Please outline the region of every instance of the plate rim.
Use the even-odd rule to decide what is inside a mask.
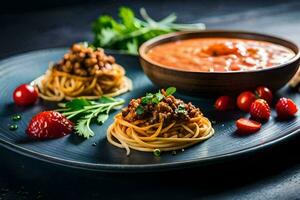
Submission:
[[[88,171],[107,172],[127,173],[144,172],[169,171],[178,169],[182,169],[205,165],[214,163],[239,157],[251,154],[271,147],[294,137],[300,133],[299,127],[296,127],[285,135],[281,136],[262,144],[260,144],[240,150],[209,157],[207,158],[198,158],[185,161],[178,161],[171,163],[145,164],[95,164],[64,159],[40,153],[17,145],[0,138],[0,146],[1,146],[14,152],[27,157],[39,160],[44,162],[75,169],[79,169]]]
[[[260,151],[264,149],[269,148],[293,137],[300,133],[300,127],[298,126],[288,132],[283,136],[279,136],[267,142],[239,150],[205,158],[198,158],[182,161],[178,161],[170,163],[142,164],[102,164],[83,162],[65,159],[52,156],[37,152],[38,151],[31,150],[13,143],[5,140],[4,138],[0,138],[0,146],[19,154],[24,156],[48,163],[61,166],[66,167],[90,171],[107,172],[124,172],[128,173],[133,172],[144,172],[167,171],[188,168],[230,159],[231,159]],[[24,57],[33,54],[47,52],[51,51],[66,50],[68,47],[60,47],[58,48],[48,48],[37,50],[27,52],[11,56],[7,58],[0,60],[0,65],[4,64],[11,61],[12,59]],[[107,52],[118,54],[131,56],[136,57],[135,55],[126,54],[115,51],[107,50]]]

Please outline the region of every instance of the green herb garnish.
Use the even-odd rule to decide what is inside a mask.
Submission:
[[[22,120],[21,119],[21,115],[17,114],[15,116],[14,114],[11,118],[11,120],[16,121]]]
[[[174,87],[170,87],[166,89],[166,95],[168,96],[174,94],[176,92],[176,88]]]
[[[158,92],[154,94],[152,93],[146,93],[146,95],[145,96],[141,98],[141,103],[142,105],[139,105],[136,109],[136,113],[139,115],[143,114],[144,112],[144,110],[143,105],[152,104],[157,104],[165,98],[165,96],[160,92],[162,91],[158,91]],[[170,87],[166,89],[166,96],[168,96],[174,94],[176,92],[176,88],[174,87]]]
[[[184,104],[179,104],[178,108],[175,110],[175,113],[183,114],[187,114],[187,112],[185,108]]]
[[[93,45],[96,47],[101,47],[110,49],[121,50],[125,51],[132,54],[137,54],[138,48],[142,43],[150,39],[159,35],[176,31],[182,31],[201,30],[205,29],[205,25],[203,23],[189,24],[178,24],[174,23],[177,17],[175,14],[172,14],[163,19],[159,21],[156,21],[149,17],[149,16],[144,8],[140,8],[140,14],[143,20],[137,18],[134,13],[130,8],[124,7],[119,8],[119,20],[117,21],[110,16],[106,15],[103,15],[93,22],[92,29],[94,33],[94,41]]]
[[[9,130],[13,131],[18,129],[18,125],[16,124],[11,124],[13,125],[9,125]]]
[[[147,93],[146,96],[145,96],[141,98],[142,104],[145,104],[143,105],[147,104],[152,103],[153,94],[151,93]]]
[[[124,100],[118,100],[108,97],[103,96],[97,101],[92,101],[80,98],[75,99],[71,101],[61,105],[63,108],[56,111],[60,112],[65,116],[75,122],[75,129],[77,134],[86,138],[90,138],[88,137],[94,136],[94,132],[91,130],[90,125],[94,121],[101,125],[108,119],[110,111],[124,104]]]
[[[159,91],[158,92],[154,94],[150,93],[147,93],[146,96],[142,97],[141,100],[141,101],[143,105],[152,104],[157,104],[162,100],[164,99],[164,95]],[[174,87],[170,87],[168,88],[167,88],[166,92],[166,96],[168,96],[174,94],[176,92],[176,88]]]
[[[160,149],[154,149],[153,154],[155,155],[153,156],[160,157],[161,153]]]
[[[144,113],[144,109],[140,104],[136,109],[137,116],[138,115],[142,115]]]

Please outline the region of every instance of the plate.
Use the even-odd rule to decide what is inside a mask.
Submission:
[[[296,117],[288,121],[283,122],[276,119],[275,112],[272,112],[271,120],[265,123],[261,130],[258,133],[247,136],[239,136],[235,131],[235,120],[241,117],[248,117],[248,114],[239,111],[221,112],[216,112],[213,107],[214,99],[195,97],[191,97],[180,94],[174,95],[184,100],[192,102],[201,109],[204,114],[214,123],[215,135],[207,141],[186,149],[183,151],[178,151],[176,155],[166,152],[159,157],[156,157],[151,153],[138,152],[133,150],[130,156],[126,156],[125,150],[117,148],[109,144],[106,139],[106,130],[109,124],[113,122],[113,117],[118,111],[111,113],[110,118],[101,126],[96,125],[92,127],[96,134],[92,139],[85,140],[74,134],[58,139],[42,141],[33,141],[27,138],[25,132],[26,126],[32,116],[43,110],[50,110],[56,108],[56,103],[39,100],[35,106],[23,108],[14,105],[12,98],[13,91],[19,84],[28,83],[45,72],[48,67],[49,62],[54,62],[59,60],[68,49],[63,48],[58,49],[51,49],[36,51],[9,58],[0,62],[0,89],[1,93],[0,100],[0,144],[5,147],[24,155],[48,162],[69,167],[78,168],[86,170],[117,172],[126,172],[149,171],[167,170],[190,167],[209,163],[215,161],[221,161],[227,158],[232,158],[236,156],[242,156],[254,151],[263,149],[286,139],[300,132],[300,118]],[[131,78],[133,82],[133,91],[125,94],[119,97],[125,99],[127,104],[130,99],[142,96],[147,92],[154,92],[158,90],[144,74],[139,64],[138,57],[129,55],[112,53],[115,57],[118,63],[122,65],[127,71],[127,76]],[[300,105],[300,95],[289,90],[286,86],[278,92],[277,95],[291,98],[295,101],[297,105]],[[22,114],[22,120],[17,123],[19,127],[16,131],[10,131],[8,125],[12,123],[10,117],[15,114]]]

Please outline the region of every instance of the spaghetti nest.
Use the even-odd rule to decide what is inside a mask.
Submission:
[[[115,63],[115,59],[111,56],[107,56],[102,49],[94,49],[84,44],[74,44],[68,53],[64,55],[63,60],[51,66],[45,75],[35,80],[34,83],[38,88],[40,97],[46,100],[55,101],[60,101],[64,99],[69,100],[79,97],[82,97],[90,99],[96,99],[104,95],[109,96],[116,96],[126,92],[131,89],[132,85],[130,79],[126,77],[124,68]]]
[[[138,99],[134,99],[130,102],[129,106],[120,113],[115,116],[115,119],[108,129],[107,136],[108,141],[113,145],[117,147],[126,149],[127,155],[130,155],[130,149],[134,149],[139,151],[152,152],[157,149],[161,151],[170,151],[182,149],[193,145],[209,138],[215,133],[209,120],[203,116],[199,109],[194,106],[190,103],[187,104],[171,95],[167,95],[163,89],[159,94],[163,94],[163,99],[157,103],[142,103],[144,97]]]

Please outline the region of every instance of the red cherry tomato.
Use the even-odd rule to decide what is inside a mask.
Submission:
[[[238,133],[243,134],[248,134],[257,132],[261,127],[261,123],[251,120],[245,118],[241,118],[236,121],[236,125],[237,127]]]
[[[216,109],[222,111],[229,110],[234,108],[234,100],[229,96],[220,96],[216,101],[214,106],[215,106]]]
[[[249,112],[251,104],[256,100],[256,98],[254,94],[255,93],[253,93],[249,91],[244,91],[246,92],[243,92],[238,96],[237,101],[238,102],[236,102],[239,109],[246,112]]]
[[[269,88],[262,86],[261,86],[257,88],[255,92],[258,97],[267,101],[268,104],[271,104],[273,99],[273,95],[271,90]]]
[[[13,97],[14,101],[17,105],[24,106],[30,105],[35,103],[38,98],[38,93],[36,89],[33,86],[25,84],[21,84],[23,85],[18,86],[15,90],[13,94]]]

